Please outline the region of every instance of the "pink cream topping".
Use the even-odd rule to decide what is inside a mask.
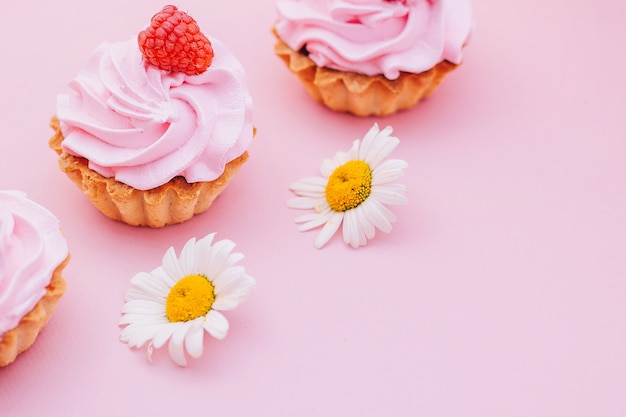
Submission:
[[[64,260],[68,255],[68,245],[60,230],[58,219],[45,208],[26,198],[25,194],[15,191],[0,191],[0,338],[7,331],[16,327],[23,316],[30,312],[45,294],[53,272]]]
[[[296,51],[306,48],[309,58],[319,66],[338,70],[355,72],[371,76],[381,74],[390,79],[396,79],[401,72],[422,73],[444,60],[457,64],[462,62],[462,49],[469,39],[473,26],[470,0],[278,0],[277,5],[279,18],[275,26],[278,35],[290,48]]]
[[[208,70],[198,75],[165,72],[145,62],[134,38],[124,42],[102,44],[89,59],[85,67],[70,84],[70,93],[60,95],[57,100],[57,111],[64,137],[62,145],[66,153],[87,158],[90,168],[107,178],[111,177],[134,188],[144,190],[155,188],[178,176],[183,176],[189,183],[216,180],[223,172],[226,164],[242,154],[250,144],[253,135],[252,104],[243,67],[219,40],[210,38],[215,54],[213,62]]]

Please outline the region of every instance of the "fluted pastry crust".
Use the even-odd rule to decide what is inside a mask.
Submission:
[[[49,321],[54,311],[61,296],[65,293],[66,287],[65,281],[62,277],[62,272],[69,261],[70,257],[69,254],[64,261],[54,270],[49,284],[46,288],[46,293],[29,313],[22,318],[16,327],[6,332],[0,339],[0,367],[8,365],[15,361],[17,356],[32,346],[41,331]]]
[[[313,61],[303,54],[290,48],[274,33],[278,40],[275,46],[275,53],[298,78],[312,97],[334,111],[351,113],[358,116],[386,116],[412,107],[420,100],[429,96],[436,88],[447,74],[458,66],[448,61],[442,61],[430,70],[418,74],[402,72],[396,80],[390,80],[381,75],[369,76],[351,72],[335,70],[317,66]]]
[[[146,226],[157,228],[186,221],[195,215],[204,212],[224,190],[232,177],[247,160],[249,156],[247,151],[235,159],[226,164],[223,174],[215,180],[207,182],[188,183],[183,177],[175,177],[166,184],[150,190],[139,190],[117,181],[113,178],[106,178],[88,167],[88,161],[84,158],[70,155],[62,150],[61,144],[64,139],[58,118],[54,117],[50,124],[56,134],[49,140],[49,146],[59,154],[59,168],[78,186],[99,210],[108,217],[135,226]]]

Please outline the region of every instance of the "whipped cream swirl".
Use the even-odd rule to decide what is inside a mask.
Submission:
[[[210,38],[215,54],[211,67],[201,74],[189,76],[183,73],[170,73],[152,66],[144,61],[135,39],[116,43],[105,43],[96,49],[84,68],[70,84],[70,93],[60,95],[57,100],[57,113],[64,137],[62,145],[66,153],[87,158],[90,168],[107,178],[112,177],[121,182],[141,190],[151,189],[166,183],[176,176],[183,176],[189,183],[216,180],[223,172],[226,164],[242,154],[250,144],[253,135],[252,104],[243,67],[219,40]]]
[[[277,5],[279,18],[275,25],[275,29],[280,38],[293,50],[298,51],[305,47],[309,57],[318,66],[344,71],[352,71],[370,76],[382,74],[389,79],[396,79],[401,72],[422,73],[444,60],[457,64],[462,62],[462,48],[468,40],[473,27],[470,0],[278,0]]]
[[[30,312],[45,294],[53,272],[68,256],[68,245],[60,230],[57,218],[45,208],[26,198],[25,194],[17,191],[0,191],[0,338],[7,331],[16,327],[23,316]]]

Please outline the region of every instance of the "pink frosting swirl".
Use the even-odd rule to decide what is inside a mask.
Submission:
[[[59,95],[57,102],[57,113],[64,137],[62,145],[66,153],[84,157],[89,161],[89,167],[105,177],[110,177],[138,189],[145,190],[157,187],[177,176],[184,176],[188,182],[211,181],[221,176],[226,164],[242,154],[250,144],[253,135],[252,104],[243,67],[219,40],[210,38],[215,54],[211,67],[201,74],[190,76],[183,73],[169,73],[145,63],[135,39],[116,43],[103,43],[93,54],[84,68],[70,84],[71,93]]]
[[[57,218],[45,208],[26,198],[24,193],[13,191],[0,191],[0,338],[7,331],[15,328],[23,316],[30,312],[45,294],[53,272],[68,256],[68,245],[60,230]]]
[[[382,74],[389,79],[396,79],[401,72],[422,73],[444,60],[459,64],[462,60],[462,48],[468,40],[472,29],[471,5],[469,0],[278,0],[277,5],[279,18],[275,26],[276,33],[290,48],[297,51],[305,46],[309,57],[318,66],[370,75]]]

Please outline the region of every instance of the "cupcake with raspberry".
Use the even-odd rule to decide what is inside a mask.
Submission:
[[[69,260],[69,252],[67,243],[60,230],[58,219],[47,209],[27,198],[25,194],[17,191],[0,191],[0,367],[8,365],[15,361],[18,355],[30,348],[51,317],[66,287],[62,272]]]
[[[446,74],[458,67],[462,61],[462,50],[468,41],[472,27],[470,0],[277,0],[278,19],[273,30],[277,38],[275,52],[304,85],[312,97],[334,111],[351,113],[360,116],[385,116],[411,107],[434,91]]]
[[[151,25],[130,40],[101,44],[93,53],[84,67],[70,84],[70,92],[58,96],[56,114],[51,123],[55,133],[48,143],[58,153],[60,168],[87,196],[98,209],[108,217],[131,225],[157,227],[183,222],[208,209],[248,157],[247,149],[253,137],[252,104],[243,67],[219,39],[205,36],[194,19],[174,6],[166,6],[151,19]]]

